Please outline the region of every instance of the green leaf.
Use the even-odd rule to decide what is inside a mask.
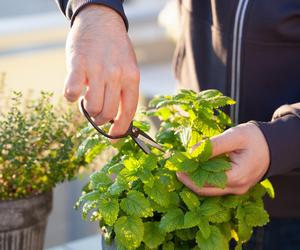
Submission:
[[[215,215],[217,213],[223,209],[220,203],[216,200],[212,198],[207,198],[207,199],[203,201],[199,208],[199,212],[204,216],[208,216],[207,217]]]
[[[215,223],[221,223],[230,221],[231,217],[231,213],[229,209],[226,209],[224,208],[208,218],[210,222]]]
[[[146,185],[144,186],[144,190],[147,195],[157,203],[162,206],[167,208],[170,202],[170,194],[168,190],[161,187],[165,186],[160,182],[160,181],[156,179],[152,187],[150,187]]]
[[[235,208],[239,205],[240,201],[240,197],[236,195],[225,195],[227,196],[223,196],[222,205],[227,208]]]
[[[133,190],[129,191],[126,198],[122,199],[120,205],[123,211],[124,211],[129,215],[134,215],[140,217],[146,217],[153,216],[153,213],[151,205],[149,201],[145,198],[143,194],[137,191]]]
[[[157,247],[164,242],[165,238],[165,233],[159,229],[159,222],[147,222],[145,223],[144,224],[144,237],[143,241],[146,245],[148,247],[152,249]]]
[[[189,210],[192,210],[199,207],[200,206],[200,202],[198,196],[194,194],[194,193],[186,189],[181,192],[180,191],[180,196],[184,203],[185,203]]]
[[[144,235],[144,227],[143,223],[141,219],[135,216],[121,216],[116,222],[114,226],[114,230],[116,234],[116,239],[117,245],[121,245],[126,246],[129,250],[138,248],[140,245],[143,239]]]
[[[207,90],[202,91],[199,93],[199,97],[205,99],[211,98],[214,97],[221,96],[222,94],[219,90],[213,89],[209,89]]]
[[[206,171],[200,168],[197,169],[197,170],[192,173],[189,173],[189,176],[194,183],[200,188],[204,186],[204,185],[207,181],[209,177],[209,172]]]
[[[266,179],[260,183],[267,191],[268,195],[269,193],[270,198],[274,199],[275,197],[275,192],[272,184],[271,183],[268,179]]]
[[[229,249],[229,245],[227,241],[220,231],[218,227],[214,226],[211,226],[211,232],[208,238],[205,239],[202,234],[201,231],[198,232],[196,236],[196,241],[200,249],[211,250],[225,250]]]
[[[168,210],[166,214],[161,218],[160,225],[159,224],[160,229],[164,231],[165,232],[170,232],[180,229],[184,226],[184,215],[181,209],[177,208],[173,208],[173,209]]]
[[[224,189],[226,186],[227,181],[227,177],[225,173],[223,172],[212,172],[208,174],[207,183],[216,187],[218,187]]]
[[[100,199],[97,205],[98,205],[98,211],[108,225],[112,226],[115,222],[117,219],[119,211],[119,204],[117,199],[111,198],[103,198],[101,199]]]
[[[200,142],[203,138],[203,136],[198,133],[200,132],[193,130],[192,129],[191,136],[188,146],[188,149],[190,149],[195,145]]]
[[[203,238],[206,239],[210,236],[211,230],[209,222],[206,217],[202,216],[198,222],[198,227],[201,233]]]
[[[173,171],[186,172],[190,172],[194,171],[198,168],[198,164],[197,162],[193,160],[188,158],[187,154],[180,152],[175,152],[166,162],[165,167],[170,170]]]
[[[127,182],[119,176],[115,181],[107,190],[111,195],[120,195],[121,193],[129,188],[129,186]]]
[[[175,246],[173,242],[170,241],[164,244],[163,245],[162,250],[175,250]]]
[[[245,221],[249,226],[257,227],[258,226],[262,226],[266,225],[269,221],[269,217],[268,213],[264,210],[264,208],[254,203],[249,203],[251,204],[246,204],[242,207],[244,215]]]
[[[111,178],[104,173],[100,171],[98,172],[93,173],[90,177],[91,188],[94,189],[101,189],[106,188],[113,183]]]
[[[193,227],[195,228],[191,228],[178,230],[175,231],[176,236],[182,240],[183,241],[193,241],[195,238],[197,230],[197,228]]]
[[[202,142],[200,146],[196,147],[193,151],[191,155],[192,155],[192,157],[196,158],[200,161],[204,162],[208,160],[210,157],[212,153],[212,145],[210,140],[208,139]]]
[[[91,191],[93,192],[89,192],[82,195],[79,200],[79,207],[82,203],[87,202],[91,202],[96,201],[101,197],[101,193],[98,191]]]
[[[98,135],[94,135],[92,136],[87,138],[82,142],[78,148],[76,155],[76,158],[80,159],[82,157],[90,150],[97,145],[100,144]]]
[[[194,211],[190,211],[186,212],[186,214],[184,216],[184,228],[191,228],[196,226],[200,223],[201,217],[200,213],[195,210]]]
[[[205,170],[211,172],[220,172],[225,171],[231,169],[231,165],[230,162],[229,162],[224,159],[220,158],[216,158],[207,161],[200,164],[200,167]]]

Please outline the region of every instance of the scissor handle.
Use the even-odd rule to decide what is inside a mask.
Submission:
[[[97,125],[92,119],[89,114],[86,110],[84,106],[83,98],[80,103],[82,111],[84,115],[91,125],[101,134],[106,137],[110,139],[119,139],[124,138],[131,134],[131,131],[133,126],[132,122],[131,122],[129,127],[126,133],[122,135],[113,136],[106,133],[101,129],[97,126]],[[112,123],[113,123],[113,121],[109,121]]]

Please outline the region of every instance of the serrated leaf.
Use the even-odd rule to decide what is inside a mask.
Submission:
[[[231,163],[225,160],[226,159],[218,158],[214,158],[216,159],[211,159],[207,161],[200,164],[200,167],[205,170],[211,172],[218,172],[225,171],[231,169]]]
[[[267,179],[266,179],[260,183],[267,191],[267,192],[270,197],[270,198],[274,199],[275,197],[275,192],[273,186],[269,180]]]
[[[189,210],[192,210],[199,207],[200,206],[200,202],[197,195],[196,195],[192,192],[188,190],[182,190],[184,191],[180,192],[180,196],[184,203],[185,203]]]
[[[197,170],[191,173],[189,173],[189,176],[194,183],[200,188],[204,186],[204,185],[207,181],[209,176],[209,172],[206,171],[200,168],[197,169]]]
[[[210,222],[215,223],[222,223],[230,221],[231,217],[231,213],[229,209],[225,209],[225,208],[221,210],[216,213],[212,216],[208,216],[210,217],[208,218]]]
[[[114,230],[116,234],[116,237],[117,245],[121,245],[126,246],[129,250],[138,248],[140,245],[143,239],[144,235],[144,227],[143,223],[141,219],[135,216],[121,216],[116,222],[114,226]]]
[[[165,167],[168,169],[172,171],[183,172],[190,172],[194,171],[198,168],[198,164],[197,162],[193,160],[188,158],[188,157],[185,153],[181,152],[175,152],[166,162]]]
[[[129,191],[126,198],[122,199],[120,205],[123,211],[125,211],[128,215],[132,215],[140,217],[146,217],[153,216],[153,211],[150,202],[145,198],[143,194],[137,191],[134,190],[130,190],[132,191]]]
[[[195,210],[193,211],[189,211],[185,213],[184,218],[184,228],[191,228],[196,226],[200,223],[201,217],[201,215]]]
[[[236,195],[225,195],[227,196],[223,196],[222,203],[223,206],[227,208],[235,208],[239,205],[240,201],[240,197]]]
[[[215,226],[211,226],[211,232],[208,238],[206,239],[205,239],[200,231],[197,233],[196,237],[196,241],[200,249],[211,250],[225,250],[229,249],[229,245],[227,241],[222,234],[219,229]]]
[[[205,99],[214,97],[222,95],[222,94],[219,90],[213,89],[207,89],[209,90],[204,90],[199,93],[198,96],[201,98]]]
[[[104,199],[100,199],[98,203],[97,202],[98,211],[102,218],[104,219],[105,223],[111,226],[114,224],[117,219],[119,211],[119,204],[117,199],[115,198],[102,198]]]
[[[243,205],[242,209],[244,210],[244,218],[246,223],[250,226],[255,227],[259,226],[263,226],[269,222],[269,216],[267,212],[265,211],[263,207],[258,205],[254,203],[249,203],[251,204],[247,204]]]
[[[218,187],[224,189],[226,187],[227,179],[227,175],[223,172],[212,172],[208,174],[207,183],[216,187]]]
[[[111,166],[109,166],[108,171],[109,174],[119,174],[120,172],[124,167],[123,163],[119,163],[119,162],[115,164],[114,164]]]
[[[161,218],[160,225],[159,224],[160,229],[164,231],[165,232],[170,232],[183,228],[184,224],[184,215],[181,209],[177,208],[173,208],[173,209],[168,210],[166,214]]]
[[[211,198],[209,199],[204,200],[202,204],[201,204],[199,208],[199,212],[204,216],[208,216],[206,217],[212,216],[217,213],[223,209],[221,205],[222,204],[220,204]]]
[[[151,187],[145,185],[144,188],[145,193],[158,204],[164,207],[168,207],[168,206],[170,202],[170,194],[168,190],[163,188],[161,187],[163,187],[162,183],[158,180],[156,179],[154,182],[153,186]]]
[[[254,199],[258,200],[262,198],[267,192],[265,188],[260,184],[258,184],[256,185],[249,190],[249,191],[250,197],[251,195]]]
[[[210,140],[208,139],[206,140],[205,140],[199,145],[201,146],[196,147],[193,151],[191,155],[192,157],[196,158],[200,161],[204,162],[208,160],[210,157],[212,153],[212,145]]]
[[[128,183],[123,179],[120,177],[118,177],[115,181],[107,190],[111,195],[119,195],[124,191],[128,189],[129,187]]]
[[[90,177],[90,182],[92,190],[93,189],[97,189],[106,188],[113,183],[111,178],[101,171],[93,173]]]
[[[199,231],[201,232],[202,236],[204,239],[208,239],[209,235],[210,237],[211,230],[209,222],[206,217],[202,216],[199,221],[198,224]]]
[[[165,233],[159,229],[159,222],[147,222],[145,223],[144,224],[144,237],[143,241],[146,245],[148,247],[152,249],[157,247],[164,242],[165,238]]]

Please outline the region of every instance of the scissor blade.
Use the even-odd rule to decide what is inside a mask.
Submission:
[[[151,153],[151,151],[147,145],[141,140],[137,137],[132,137],[132,138],[145,153],[147,154]]]
[[[139,134],[138,137],[135,138],[138,139],[158,149],[163,152],[164,152],[163,148],[158,144],[150,139],[141,134]]]

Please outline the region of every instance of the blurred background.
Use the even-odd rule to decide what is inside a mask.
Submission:
[[[14,0],[0,0],[0,74],[5,74],[5,86],[7,90],[19,90],[25,92],[32,90],[38,94],[41,90],[53,92],[60,99],[66,71],[65,67],[64,48],[65,41],[69,28],[69,22],[59,11],[54,0],[28,0],[24,1]],[[130,25],[129,33],[135,48],[141,72],[141,94],[145,99],[157,94],[171,93],[175,91],[175,81],[171,67],[172,55],[175,47],[174,38],[178,29],[176,22],[176,11],[175,0],[153,0],[149,1],[141,0],[127,0],[125,6]],[[54,207],[48,223],[45,248],[61,245],[74,240],[97,234],[97,225],[82,221],[80,212],[76,212],[73,208],[74,203],[81,192],[81,188],[85,182],[87,177],[83,177],[79,180],[61,184],[55,190]],[[85,244],[85,249],[89,249]]]

